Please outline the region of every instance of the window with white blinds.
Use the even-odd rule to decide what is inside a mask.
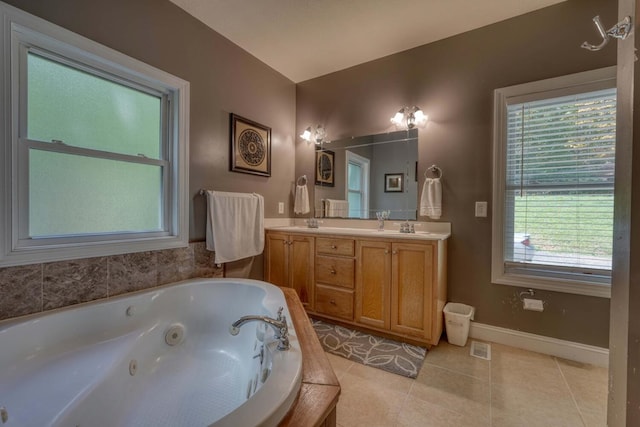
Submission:
[[[494,227],[494,239],[500,239],[500,253],[493,255],[499,258],[500,273],[503,277],[543,282],[543,288],[571,287],[584,289],[576,284],[609,286],[612,261],[616,116],[616,98],[615,79],[598,79],[594,81],[555,87],[551,86],[548,90],[501,94],[501,129],[496,134],[501,136],[499,166],[500,206],[493,205],[501,223]],[[498,263],[494,258],[494,269]]]

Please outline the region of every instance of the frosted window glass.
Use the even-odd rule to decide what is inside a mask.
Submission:
[[[29,231],[30,237],[36,237],[101,233],[155,231],[162,230],[161,206],[162,186],[162,172],[160,166],[131,163],[36,150],[31,149],[29,155]]]
[[[147,157],[158,159],[161,155],[161,98],[113,82],[70,67],[29,52],[28,57],[28,139],[47,142],[58,139],[68,145],[131,155],[143,154]]]

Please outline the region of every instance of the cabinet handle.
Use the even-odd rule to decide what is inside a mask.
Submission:
[[[395,254],[393,255],[397,254],[397,251],[393,250],[395,251],[392,251],[392,254]]]
[[[335,275],[336,273],[337,275],[337,271],[336,270],[332,268],[330,271],[330,273]]]
[[[330,304],[335,305],[336,305],[336,301],[334,299],[330,299]]]
[[[389,250],[385,249],[384,254],[389,254]]]
[[[332,244],[331,247],[331,249],[335,249],[333,250],[337,249],[337,246]]]

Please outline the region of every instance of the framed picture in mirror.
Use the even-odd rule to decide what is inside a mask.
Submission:
[[[324,186],[334,187],[334,171],[335,155],[333,151],[318,149],[316,152],[316,162],[315,185]]]
[[[230,135],[231,139],[230,156],[230,171],[271,177],[271,128],[232,113],[230,115]]]
[[[385,187],[384,192],[403,192],[403,173],[393,173],[391,174],[385,174]]]

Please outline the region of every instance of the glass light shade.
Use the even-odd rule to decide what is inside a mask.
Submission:
[[[302,139],[308,142],[311,140],[311,127],[307,127],[304,131],[300,136]]]
[[[428,118],[419,107],[418,107],[414,113],[415,123],[416,126],[422,126],[426,123]]]
[[[315,133],[315,143],[319,145],[323,142],[326,136],[326,131],[323,126],[319,125],[317,125]]]
[[[395,114],[395,116],[391,118],[391,122],[396,126],[401,126],[403,122],[404,118],[404,109],[405,108],[401,109]]]

